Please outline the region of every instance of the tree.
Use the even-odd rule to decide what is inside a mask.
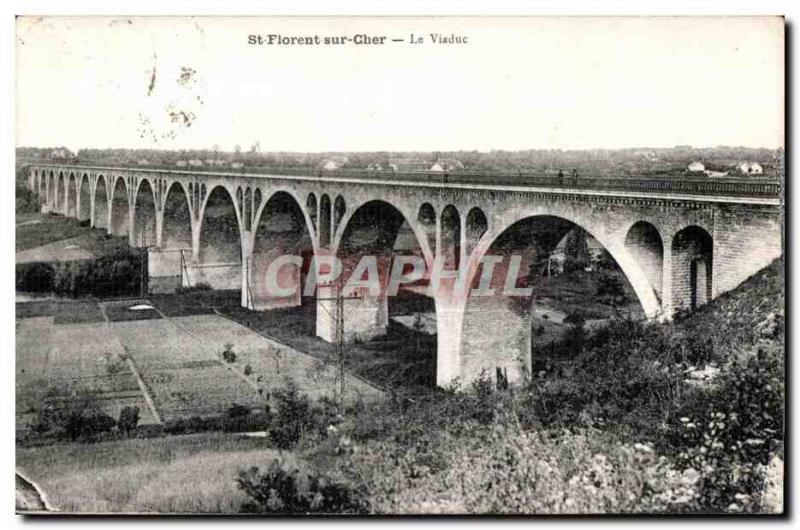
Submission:
[[[118,422],[117,421],[118,428],[129,436],[131,432],[135,429],[138,424],[140,412],[139,406],[126,406],[121,409]]]

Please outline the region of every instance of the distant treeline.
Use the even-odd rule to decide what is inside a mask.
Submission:
[[[311,168],[320,166],[327,160],[335,160],[341,168],[363,169],[392,160],[423,161],[431,164],[441,159],[461,161],[465,170],[550,171],[573,171],[595,174],[612,173],[651,174],[684,172],[690,162],[701,161],[708,169],[725,171],[734,169],[741,162],[757,162],[763,166],[765,175],[775,176],[782,166],[784,153],[782,149],[730,147],[695,148],[689,147],[568,150],[552,149],[547,150],[435,151],[324,152],[312,153],[284,152],[261,152],[256,144],[248,150],[223,151],[218,149],[172,150],[138,149],[81,149],[74,156],[64,148],[17,148],[18,158],[87,164],[174,166],[180,161],[198,160],[207,165],[210,160],[216,165],[229,167],[236,163],[248,168],[267,167],[288,167]]]

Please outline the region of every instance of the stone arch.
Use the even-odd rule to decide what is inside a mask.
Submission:
[[[262,193],[260,188],[256,188],[254,193],[253,206],[253,212],[257,214],[261,208],[262,197]],[[255,214],[254,217],[255,219]]]
[[[474,207],[469,210],[466,219],[465,234],[466,253],[468,257],[474,249],[480,239],[487,230],[488,228],[488,221],[484,212],[478,207]]]
[[[109,208],[110,204],[107,178],[100,174],[96,179],[94,196],[93,227],[109,229]]]
[[[333,217],[334,215],[334,223],[332,231],[334,232],[340,228],[340,223],[346,212],[346,204],[344,198],[338,194],[334,202]]]
[[[70,173],[66,189],[65,210],[65,215],[69,217],[77,217],[78,187],[77,177],[76,177],[75,173]]]
[[[276,191],[264,202],[263,207],[256,212],[255,223],[252,230],[252,251],[246,268],[249,306],[253,309],[260,310],[299,306],[303,304],[303,289],[314,254],[313,234],[308,216],[295,196],[286,191]],[[276,269],[273,278],[269,267],[276,259],[286,255],[299,257],[303,260],[300,268],[293,264],[285,264]],[[290,293],[278,292],[279,289],[292,291]],[[311,304],[313,310],[316,304]]]
[[[251,225],[252,221],[252,189],[248,186],[244,192],[244,203],[243,214],[244,228],[248,231],[252,229]]]
[[[330,246],[332,242],[331,211],[331,202],[329,197],[327,194],[323,194],[320,199],[319,212],[319,246],[322,248],[326,248]]]
[[[417,256],[428,264],[430,256],[428,244],[416,220],[416,211],[410,213],[384,199],[369,200],[351,209],[343,217],[331,250],[342,263],[342,284],[351,279],[365,280],[378,275],[377,292],[364,286],[344,290],[344,295],[358,295],[361,300],[344,300],[345,340],[368,340],[385,335],[399,345],[395,352],[386,351],[387,355],[412,355],[416,364],[415,371],[407,374],[410,384],[436,384],[436,338],[427,331],[436,328],[437,310],[434,300],[428,296],[424,277],[417,282],[402,284],[396,293],[388,293],[388,286],[391,270],[400,256]],[[317,302],[324,310],[317,309],[317,335],[328,341],[335,341],[335,327],[330,315],[335,313],[335,307],[331,299],[338,291],[336,287],[318,286],[318,292],[324,300]],[[422,330],[410,330],[406,327],[416,320],[415,313],[421,316],[424,326]],[[397,324],[389,325],[390,317],[406,320],[406,325]],[[408,349],[411,336],[415,345],[413,351]],[[407,264],[402,270],[406,275],[411,271]]]
[[[57,177],[51,169],[48,181],[47,198],[47,202],[49,207],[49,211],[53,212],[57,212]]]
[[[490,285],[494,292],[485,292],[485,296],[479,296],[469,290],[464,296],[463,315],[458,333],[451,340],[458,340],[460,347],[447,361],[450,367],[439,378],[440,385],[459,375],[465,383],[479,377],[482,371],[494,379],[499,368],[509,380],[516,380],[531,367],[531,328],[533,316],[532,304],[536,289],[552,251],[567,234],[577,229],[596,240],[614,261],[629,288],[633,292],[645,315],[654,316],[661,310],[650,281],[633,256],[625,247],[624,232],[594,230],[589,218],[573,217],[566,212],[540,206],[532,206],[531,211],[512,213],[495,226],[490,227],[481,239],[469,261],[466,285],[476,289],[480,284],[483,268],[480,262],[484,256],[498,256],[504,258],[495,265]],[[504,294],[508,274],[512,276],[510,286],[532,290],[512,296]],[[512,256],[519,262],[515,270],[511,270]],[[496,329],[504,329],[502,336],[495,333]]]
[[[66,185],[65,178],[63,172],[59,172],[54,199],[54,206],[55,204],[54,212],[61,214],[65,214],[66,210]]]
[[[658,229],[652,224],[646,221],[637,221],[628,229],[625,239],[625,247],[646,275],[657,298],[661,300],[663,293],[663,267],[664,251],[662,238]]]
[[[148,179],[141,179],[138,184],[134,197],[132,241],[133,246],[138,247],[152,247],[157,245],[156,220],[157,211],[155,191]]]
[[[315,233],[317,229],[317,219],[318,215],[317,208],[317,201],[316,196],[312,191],[308,195],[306,202],[306,206],[307,212],[313,227]]]
[[[711,300],[713,283],[713,238],[703,227],[692,225],[684,228],[675,234],[672,241],[671,255],[672,267],[672,306],[674,310],[683,309],[694,310]]]
[[[161,249],[182,250],[186,253],[190,253],[192,248],[192,216],[190,198],[188,191],[180,181],[174,181],[169,185],[165,195],[161,227]]]
[[[420,206],[417,215],[417,222],[421,230],[425,235],[432,254],[436,254],[436,222],[437,222],[435,209],[430,203],[426,202]]]
[[[47,177],[44,171],[39,174],[38,185],[38,197],[40,205],[46,203],[47,199]]]
[[[90,182],[88,174],[83,173],[80,180],[78,195],[78,201],[77,216],[80,221],[85,221],[91,219],[91,193]]]
[[[438,253],[444,258],[444,270],[454,270],[459,268],[461,260],[461,222],[460,215],[455,205],[449,204],[443,210],[440,218],[441,232],[440,243],[441,247]]]
[[[205,283],[216,289],[226,289],[237,290],[242,288],[242,227],[241,216],[235,196],[226,186],[219,184],[213,187],[203,202],[198,219],[198,248],[197,253],[198,265],[194,281]]]
[[[109,228],[112,235],[123,236],[128,235],[129,227],[129,200],[126,180],[121,176],[111,179],[114,182],[113,191],[111,195],[110,224]]]

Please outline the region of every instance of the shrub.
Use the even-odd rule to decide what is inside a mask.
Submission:
[[[138,426],[140,411],[138,406],[126,406],[121,409],[117,424],[119,429],[123,432],[128,435]]]
[[[222,352],[222,358],[228,363],[234,363],[237,357],[235,352],[233,350],[233,345],[230,343],[226,343]]]
[[[689,401],[676,413],[668,431],[666,449],[675,452],[682,466],[702,469],[704,477],[700,503],[705,510],[717,512],[726,511],[758,512],[760,494],[763,484],[763,468],[773,455],[783,451],[784,409],[784,370],[781,356],[761,350],[757,354],[743,361],[736,361],[721,374],[719,384],[702,394],[702,399]]]
[[[50,263],[37,262],[32,263],[22,264],[16,264],[16,290],[22,292],[51,292],[53,289],[53,282],[54,274],[53,267]]]
[[[227,418],[237,418],[241,417],[246,416],[250,413],[250,409],[243,405],[237,403],[233,403],[227,411]]]
[[[250,513],[306,514],[367,514],[367,506],[358,492],[345,483],[333,480],[319,473],[306,473],[295,467],[290,467],[276,459],[272,461],[263,473],[256,467],[240,472],[236,480],[238,487],[253,500],[242,505],[242,511]]]
[[[269,431],[270,440],[279,448],[286,449],[293,447],[300,439],[304,433],[313,427],[314,423],[313,413],[310,400],[307,396],[300,394],[296,384],[289,380],[285,385],[272,393],[276,403],[276,413]]]
[[[246,364],[243,371],[245,376],[249,376],[251,375],[253,370],[252,369],[252,365]]]

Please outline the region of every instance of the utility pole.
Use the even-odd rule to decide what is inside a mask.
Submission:
[[[344,304],[345,300],[362,300],[361,296],[344,296],[340,278],[337,284],[327,284],[337,289],[334,297],[326,298],[317,298],[317,302],[324,301],[335,301],[335,314],[332,315],[324,305],[320,305],[335,323],[336,358],[337,364],[337,373],[334,385],[334,394],[339,416],[344,414],[345,380],[345,352],[344,348],[345,328],[345,323]],[[352,310],[358,309],[356,305]]]

